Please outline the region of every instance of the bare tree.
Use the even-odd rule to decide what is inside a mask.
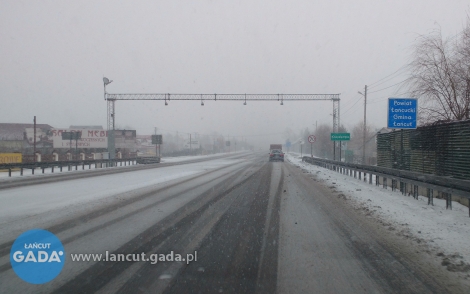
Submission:
[[[469,105],[470,97],[470,16],[467,16],[467,24],[462,33],[461,39],[459,38],[456,50],[458,57],[459,61],[457,64],[457,71],[459,78],[459,82],[462,86],[464,98],[467,103],[466,111],[467,109],[467,114],[465,118],[469,118],[470,114],[470,109]]]
[[[320,124],[316,129],[315,133],[316,139],[315,143],[313,143],[313,152],[315,156],[322,158],[333,159],[333,142],[331,141],[332,125]]]
[[[418,37],[414,50],[412,61],[409,65],[411,75],[407,84],[412,95],[420,98],[420,114],[419,119],[422,124],[433,123],[439,121],[447,121],[468,119],[470,102],[469,91],[469,72],[468,59],[469,53],[470,21],[468,21],[466,27],[463,32],[456,37],[443,40],[440,28],[430,34]]]
[[[364,147],[363,142],[363,130],[364,122],[360,121],[354,125],[351,130],[351,139],[348,143],[348,149],[354,151],[354,157],[358,159],[358,161],[362,161],[362,151]],[[368,124],[366,126],[366,144],[365,148],[366,152],[366,158],[370,158],[376,150],[375,138],[376,134],[376,128]],[[370,160],[366,160],[367,163]]]

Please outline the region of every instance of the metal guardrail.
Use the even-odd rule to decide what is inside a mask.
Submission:
[[[304,156],[301,161],[303,161],[336,171],[340,173],[349,175],[367,181],[367,176],[370,185],[373,181],[373,175],[375,175],[375,184],[380,186],[380,177],[382,177],[383,188],[387,188],[387,179],[391,179],[391,185],[392,191],[399,188],[403,195],[408,193],[413,195],[414,198],[418,199],[418,187],[423,187],[427,189],[426,192],[428,200],[428,204],[433,204],[433,191],[440,191],[446,199],[446,209],[452,209],[452,195],[463,197],[470,200],[470,181],[447,177],[389,168],[341,162]],[[470,204],[469,206],[469,217],[470,215]],[[411,189],[407,189],[409,184]]]
[[[149,164],[160,163],[161,159],[160,157],[140,157],[142,158],[137,158],[137,163],[140,164]]]
[[[54,169],[58,168],[62,173],[63,167],[67,167],[69,171],[73,169],[74,166],[76,171],[80,165],[84,171],[86,165],[91,170],[91,165],[95,165],[96,168],[101,168],[114,167],[119,165],[121,166],[134,165],[138,163],[139,158],[129,158],[125,159],[107,159],[95,160],[73,161],[63,161],[27,163],[20,163],[0,164],[0,170],[8,170],[9,177],[11,177],[12,170],[19,169],[21,177],[24,173],[24,169],[31,169],[33,175],[35,170],[40,168],[43,174],[46,168],[52,168],[52,173],[54,173]]]

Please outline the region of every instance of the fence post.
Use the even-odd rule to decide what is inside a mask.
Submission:
[[[428,206],[429,204],[433,205],[433,190],[429,188],[427,188]]]
[[[442,193],[445,195],[446,201],[446,209],[448,209],[452,210],[452,194],[448,193]]]

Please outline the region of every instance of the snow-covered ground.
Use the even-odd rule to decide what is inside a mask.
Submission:
[[[99,177],[95,177],[50,183],[39,186],[28,186],[20,187],[4,191],[0,194],[0,198],[2,205],[0,205],[0,224],[2,225],[15,219],[38,214],[57,209],[65,208],[72,205],[83,204],[105,198],[124,193],[130,193],[137,189],[156,185],[176,179],[186,177],[224,166],[231,166],[244,160],[222,159],[215,159],[213,160],[194,163],[185,165],[171,166],[163,168],[134,171],[125,175],[119,174],[104,175]]]
[[[331,188],[335,190],[357,210],[361,211],[369,217],[376,218],[382,225],[387,226],[389,230],[404,238],[409,238],[421,245],[428,246],[428,249],[443,258],[443,264],[450,260],[448,271],[465,271],[470,270],[470,246],[470,220],[468,207],[456,202],[452,202],[452,210],[445,210],[445,200],[434,198],[434,206],[427,205],[427,198],[422,196],[417,200],[412,197],[404,196],[398,191],[392,192],[390,188],[386,190],[380,186],[371,185],[358,179],[345,175],[301,161],[300,154],[286,154],[286,159],[302,169],[315,175],[322,180]]]
[[[166,163],[181,162],[188,161],[196,159],[208,159],[225,154],[223,153],[216,153],[218,154],[202,155],[191,156],[169,157],[163,157],[160,161]],[[40,168],[35,169],[33,176],[31,169],[24,169],[23,176],[20,175],[19,168],[12,171],[11,177],[23,177],[34,176],[42,175],[42,169]],[[64,166],[61,172],[81,172],[83,167],[79,165],[77,170],[75,170],[75,166],[73,166],[71,171],[68,171],[68,167]],[[8,171],[3,169],[0,173],[0,179],[9,177]],[[44,168],[44,174],[52,174],[52,168]],[[59,167],[54,167],[54,173],[61,173]],[[118,166],[112,168],[118,168],[125,167],[123,162],[122,166],[118,162]],[[85,171],[90,169],[90,165],[85,165]],[[95,164],[91,164],[91,169],[96,169]],[[239,152],[233,152],[229,154],[241,153]]]

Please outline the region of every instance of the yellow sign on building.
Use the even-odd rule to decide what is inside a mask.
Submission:
[[[20,153],[0,153],[0,164],[17,163],[21,163],[22,161],[22,154]]]

